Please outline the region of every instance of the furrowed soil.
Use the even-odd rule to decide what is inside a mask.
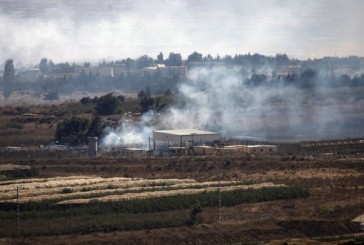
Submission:
[[[0,164],[5,164],[29,165],[39,173],[38,177],[68,176],[72,175],[110,177],[136,177],[154,179],[190,178],[199,181],[249,181],[255,183],[268,182],[290,186],[299,186],[307,188],[311,195],[307,198],[242,204],[231,207],[222,207],[220,211],[221,215],[220,219],[218,207],[203,207],[199,217],[199,223],[193,226],[168,227],[156,229],[106,232],[102,233],[98,232],[82,235],[42,236],[18,238],[0,238],[0,244],[174,244],[236,244],[266,242],[277,240],[282,240],[281,244],[314,244],[313,240],[286,240],[294,238],[333,236],[350,236],[359,232],[359,222],[352,222],[353,219],[364,213],[364,161],[360,156],[340,158],[304,160],[299,158],[261,157],[246,158],[242,157],[199,157],[141,158],[101,157],[92,159],[88,158],[61,158],[49,159],[45,158],[31,159],[24,158],[0,159]],[[160,216],[176,217],[189,214],[189,210],[174,210],[176,211],[160,212]]]

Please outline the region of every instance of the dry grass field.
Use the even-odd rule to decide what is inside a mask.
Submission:
[[[85,176],[72,176],[68,177],[59,177],[35,179],[26,179],[11,181],[2,181],[0,188],[0,203],[15,203],[17,186],[20,194],[20,203],[59,199],[64,200],[56,204],[78,204],[87,203],[94,201],[99,201],[103,202],[110,201],[119,201],[135,199],[144,199],[165,196],[185,195],[206,192],[216,192],[220,186],[221,192],[242,189],[257,189],[267,187],[271,187],[284,186],[270,183],[252,184],[247,185],[237,181],[223,181],[219,182],[215,181],[201,182],[197,182],[192,179],[152,179],[130,178],[105,178]]]
[[[302,198],[239,204],[231,206],[222,205],[220,222],[218,206],[204,206],[199,216],[199,223],[193,226],[188,226],[167,222],[163,225],[152,229],[135,227],[130,231],[122,229],[99,233],[97,229],[89,234],[80,235],[44,236],[34,235],[20,239],[7,237],[3,242],[16,244],[26,242],[33,244],[51,243],[60,244],[66,241],[70,244],[97,244],[122,243],[135,244],[186,243],[200,244],[223,243],[255,243],[259,241],[268,241],[292,238],[338,235],[341,239],[352,238],[351,234],[359,232],[358,222],[351,221],[364,213],[364,167],[362,158],[295,160],[285,160],[277,158],[255,158],[248,160],[237,157],[193,157],[171,158],[101,158],[93,159],[81,158],[14,160],[14,164],[27,164],[38,170],[39,175],[34,178],[3,180],[0,185],[1,203],[14,202],[15,186],[19,187],[21,208],[22,202],[52,200],[62,202],[66,205],[86,203],[99,203],[105,201],[114,201],[149,198],[172,195],[182,195],[211,190],[215,192],[220,179],[222,193],[228,189],[250,188],[256,185],[261,187],[265,185],[284,186],[300,186],[308,189],[311,195],[307,198]],[[148,213],[117,216],[126,220],[144,219],[143,225],[158,219],[176,220],[188,217],[190,212],[190,208],[156,212],[157,216]],[[100,223],[109,214],[101,213],[86,217]],[[304,240],[302,244],[310,244],[312,240]],[[64,222],[55,217],[54,221]],[[29,221],[23,220],[23,226]]]

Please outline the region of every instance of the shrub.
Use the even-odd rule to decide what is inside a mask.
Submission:
[[[73,189],[69,188],[63,188],[62,191],[62,193],[72,193],[73,191]]]
[[[80,103],[85,104],[92,103],[92,99],[88,96],[86,97],[81,98]]]
[[[60,142],[64,143],[77,144],[81,144],[86,142],[89,121],[88,119],[80,118],[73,117],[73,118],[64,121],[58,124],[57,127],[55,135],[55,139]]]
[[[100,115],[110,115],[114,114],[119,102],[117,98],[111,93],[109,93],[105,95],[101,97],[100,97],[96,103],[96,105],[95,109],[97,114]]]
[[[321,208],[319,211],[318,215],[321,216],[327,216],[331,215],[334,211],[332,208],[324,207],[325,208]]]
[[[81,192],[86,192],[91,190],[91,188],[89,187],[83,187],[81,190]]]

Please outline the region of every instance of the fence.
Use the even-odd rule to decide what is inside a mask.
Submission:
[[[63,147],[51,148],[53,147],[47,148],[31,148],[9,149],[0,149],[0,157],[3,159],[24,159],[28,158],[33,159],[38,158],[36,159],[43,158],[52,158],[75,157],[82,157],[87,156],[88,152],[88,148],[83,146],[81,147]]]

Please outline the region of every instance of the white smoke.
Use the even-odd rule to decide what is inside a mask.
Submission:
[[[337,89],[331,89],[326,81],[316,81],[326,86],[316,86],[312,88],[306,89],[280,84],[270,84],[267,80],[263,86],[251,86],[246,82],[252,75],[242,71],[237,67],[216,66],[212,68],[196,68],[189,71],[189,79],[179,86],[179,94],[184,98],[185,102],[183,106],[173,107],[158,117],[158,123],[152,123],[152,118],[156,119],[156,114],[146,114],[138,123],[125,122],[119,127],[109,132],[102,142],[106,145],[137,144],[144,144],[144,148],[147,148],[148,138],[151,137],[154,129],[171,129],[194,128],[222,133],[226,137],[246,135],[274,140],[303,140],[350,137],[359,137],[364,135],[361,129],[363,112],[357,110],[362,107],[362,101],[355,102],[338,100]],[[352,92],[350,88],[343,97],[350,98]]]
[[[339,101],[336,95],[337,90],[330,88],[327,81],[315,81],[319,84],[323,84],[326,86],[317,86],[307,89],[284,85],[279,83],[269,85],[269,79],[261,86],[251,86],[246,82],[252,74],[242,72],[238,67],[229,68],[224,66],[218,66],[213,68],[197,68],[190,71],[190,80],[180,86],[179,91],[186,100],[186,105],[181,108],[171,108],[166,116],[161,119],[161,126],[167,128],[196,128],[219,132],[227,137],[241,135],[250,135],[275,140],[303,140],[342,137],[357,137],[361,119],[350,116],[355,108],[351,102]],[[350,98],[350,89],[344,97]],[[357,105],[359,106],[363,103],[359,101]],[[351,129],[346,125],[352,125]]]
[[[132,147],[136,147],[146,149],[149,147],[147,143],[148,139],[152,137],[153,127],[149,123],[153,116],[153,112],[146,114],[142,116],[141,120],[139,122],[135,122],[131,119],[127,119],[120,122],[120,124],[115,129],[111,128],[107,128],[104,133],[105,133],[105,138],[104,136],[101,142],[101,147],[110,147],[117,146]]]

